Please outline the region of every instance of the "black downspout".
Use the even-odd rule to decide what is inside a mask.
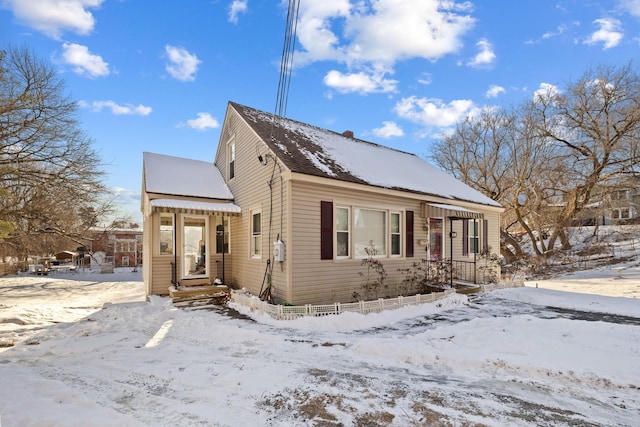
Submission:
[[[174,286],[176,290],[178,289],[177,272],[177,215],[178,214],[174,213],[173,218],[173,247],[174,255],[173,276]]]
[[[225,220],[225,216],[223,214],[222,219],[222,271],[222,285],[226,284],[225,279],[225,227],[225,223],[224,225]]]
[[[450,239],[450,285],[453,289],[453,217],[449,217],[450,221],[450,233],[449,231]]]
[[[477,278],[477,252],[475,252],[474,255],[474,284],[476,284],[478,283]],[[478,245],[479,247],[479,242]]]

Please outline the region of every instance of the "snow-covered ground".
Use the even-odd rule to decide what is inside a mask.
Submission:
[[[27,275],[0,278],[0,423],[2,427],[51,426],[406,426],[445,425],[527,426],[532,425],[640,426],[640,264],[637,260],[551,280],[527,282],[526,287],[489,292],[471,297],[456,294],[432,304],[367,315],[348,313],[338,316],[281,321],[239,310],[175,309],[168,298],[145,297],[140,273]]]

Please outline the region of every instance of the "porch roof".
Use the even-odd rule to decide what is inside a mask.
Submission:
[[[426,203],[424,207],[426,207],[424,214],[425,217],[445,217],[455,219],[483,219],[484,215],[483,213],[471,210],[458,206],[446,204],[434,203]]]
[[[191,214],[212,215],[237,216],[241,214],[241,208],[233,203],[225,203],[207,202],[171,199],[154,199],[150,201],[153,212],[160,212],[183,213]]]

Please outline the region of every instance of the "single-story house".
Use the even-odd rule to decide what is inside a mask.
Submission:
[[[483,264],[482,254],[499,253],[499,218],[503,208],[495,201],[433,166],[418,156],[359,139],[349,131],[338,133],[229,102],[214,161],[195,160],[144,152],[141,208],[144,222],[143,275],[148,294],[168,294],[170,288],[210,284],[215,281],[259,295],[269,293],[273,301],[298,305],[349,302],[370,295],[368,284],[378,282],[385,284],[376,290],[376,296],[382,297],[409,280],[408,276],[420,271],[419,262],[447,263],[460,280],[476,281]]]

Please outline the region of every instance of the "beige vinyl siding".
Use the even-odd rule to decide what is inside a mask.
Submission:
[[[222,254],[215,254],[215,216],[209,216],[209,263],[209,277],[186,280],[182,280],[181,246],[181,232],[177,232],[174,251],[178,255],[159,255],[159,213],[153,213],[144,221],[143,242],[144,259],[143,272],[148,294],[167,295],[169,287],[172,286],[172,263],[177,261],[177,280],[183,285],[195,285],[208,284],[215,279],[222,270]],[[233,254],[229,253],[224,256],[225,280],[232,277]],[[181,221],[181,214],[176,214],[176,220],[174,226],[180,227]],[[236,218],[231,216],[230,221],[232,227]],[[234,237],[232,229],[231,234],[232,242]]]
[[[153,228],[151,218],[143,211],[144,218],[143,223],[143,261],[142,272],[143,278],[146,288],[145,290],[148,295],[153,294],[152,287],[152,268],[153,264],[152,259],[152,254]]]
[[[216,157],[216,164],[227,181],[228,186],[234,195],[234,203],[242,208],[242,215],[231,220],[233,263],[228,281],[234,287],[243,287],[257,295],[262,287],[269,256],[273,256],[273,243],[278,237],[285,242],[286,262],[272,266],[272,293],[277,300],[287,300],[289,290],[287,269],[291,259],[291,251],[288,244],[287,215],[287,205],[288,201],[287,184],[282,175],[285,167],[275,164],[275,156],[269,152],[264,144],[238,116],[234,109],[229,109]],[[262,227],[261,259],[252,258],[250,251],[250,237],[252,214],[257,211],[261,211]],[[227,141],[231,138],[235,139],[235,177],[230,181],[227,172]],[[257,160],[260,153],[267,161],[266,165]]]
[[[388,276],[386,280],[389,290],[381,289],[377,297],[384,297],[392,294],[405,277],[405,273],[397,270],[411,267],[412,263],[426,259],[426,245],[422,244],[428,240],[427,232],[423,229],[426,218],[421,217],[421,201],[411,198],[391,196],[375,189],[359,192],[349,189],[306,182],[292,182],[292,234],[296,238],[290,245],[289,253],[293,254],[292,272],[293,293],[288,301],[295,304],[346,302],[355,300],[354,292],[364,296],[363,285],[365,278],[358,273],[366,274],[367,270],[362,259],[335,259],[335,246],[333,260],[320,260],[320,201],[332,201],[335,206],[345,206],[388,210],[402,213],[402,256],[398,258],[392,257],[379,258]],[[414,211],[414,258],[406,258],[406,218],[405,213],[408,209]],[[458,237],[453,239],[453,258],[457,260],[473,261],[473,257],[462,256],[462,220],[453,220],[453,230],[457,232]],[[489,244],[492,249],[499,246],[498,213],[485,212],[485,218],[489,220]],[[444,255],[448,260],[450,253],[450,244],[449,233],[451,224],[448,218],[444,218],[444,239],[443,245]]]
[[[396,270],[406,268],[426,254],[424,247],[419,247],[418,242],[426,239],[426,234],[421,225],[419,215],[420,201],[403,198],[394,198],[375,192],[356,192],[338,187],[331,187],[302,182],[293,182],[292,187],[292,234],[296,237],[290,250],[295,258],[292,267],[293,297],[291,302],[295,304],[345,302],[352,301],[354,292],[363,293],[362,286],[364,278],[358,273],[366,273],[366,267],[362,266],[362,259],[320,260],[320,200],[332,201],[335,206],[351,206],[389,210],[402,213],[402,258],[379,258],[388,274],[387,283],[397,285],[404,277]],[[414,258],[406,258],[405,250],[406,242],[406,222],[405,213],[408,209],[414,211]],[[385,296],[386,291],[382,290],[379,297]]]
[[[168,295],[171,284],[171,262],[173,262],[173,256],[153,256],[152,259],[153,268],[151,272],[151,294],[160,295]]]

